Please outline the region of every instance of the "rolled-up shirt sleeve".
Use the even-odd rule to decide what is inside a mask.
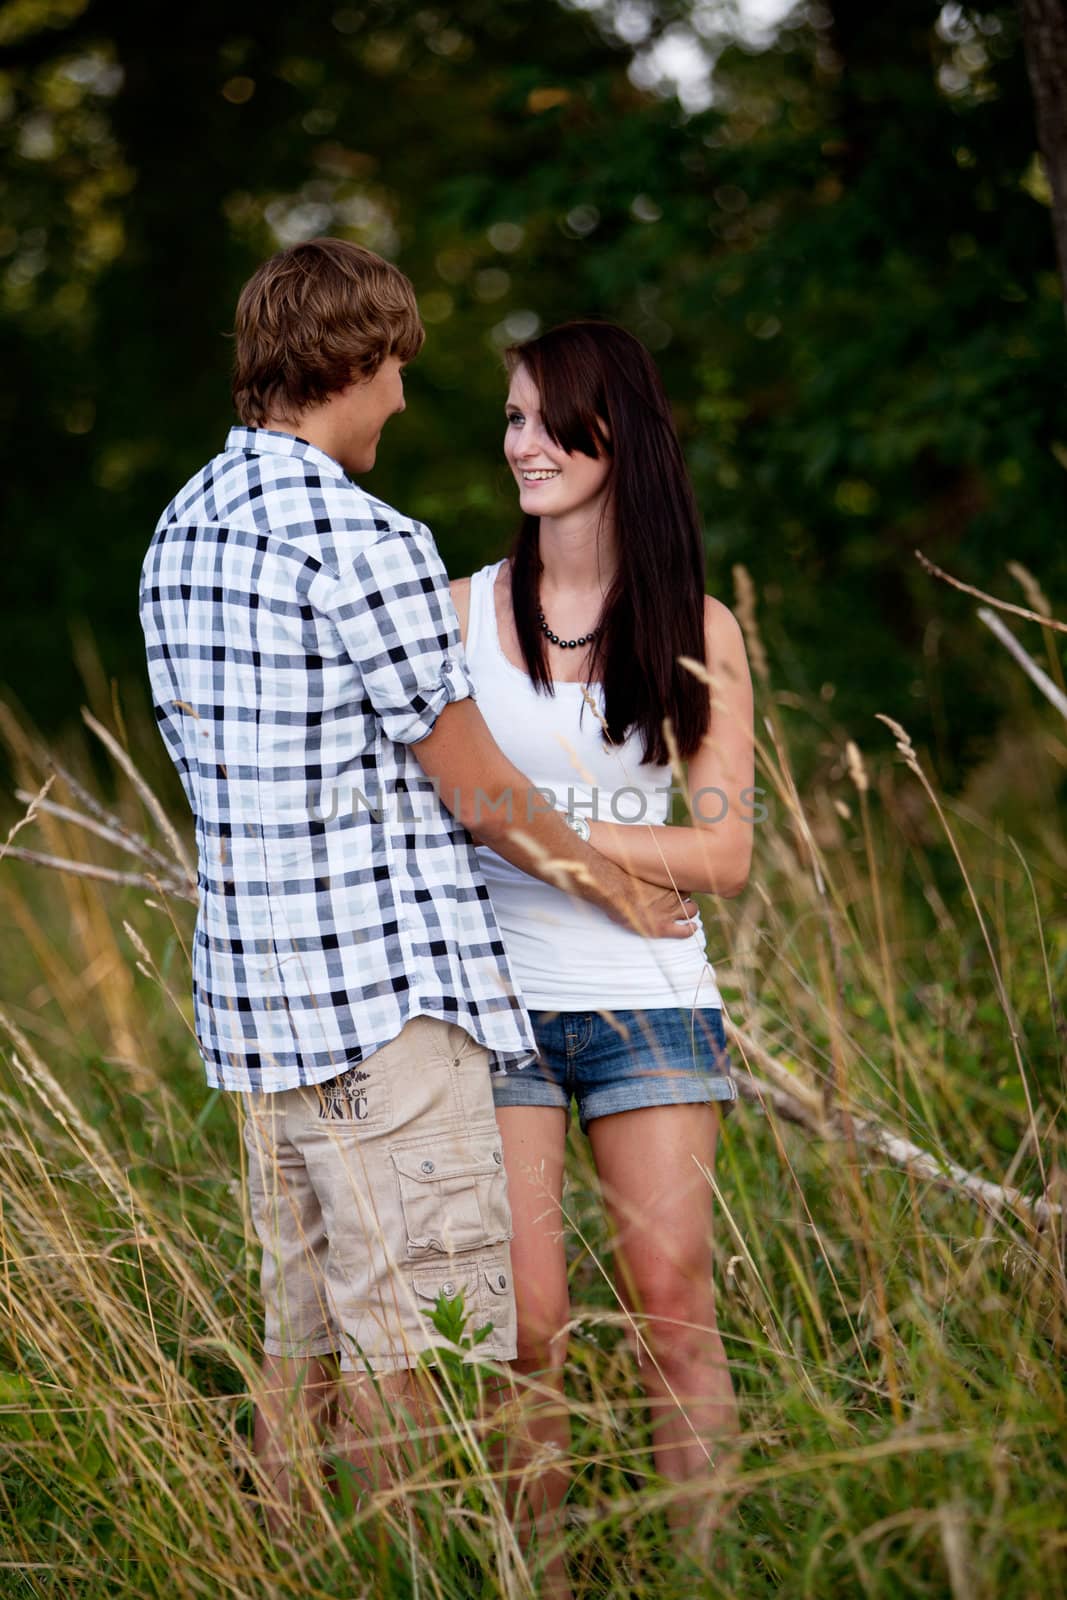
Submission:
[[[446,572],[429,530],[417,523],[384,534],[357,556],[351,568],[339,577],[329,601],[329,617],[361,675],[370,700],[387,736],[396,743],[413,744],[428,736],[445,704],[474,695]]]

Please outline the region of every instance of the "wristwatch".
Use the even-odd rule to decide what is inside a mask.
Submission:
[[[567,826],[585,843],[590,842],[591,832],[589,818],[577,816],[572,813],[565,813],[563,819]]]

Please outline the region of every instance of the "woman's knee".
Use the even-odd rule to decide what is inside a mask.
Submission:
[[[635,1305],[635,1313],[644,1337],[654,1350],[665,1356],[686,1359],[698,1354],[706,1345],[709,1336],[717,1332],[715,1297],[709,1281],[696,1282],[680,1276],[647,1287]]]
[[[524,1306],[520,1298],[518,1309],[517,1336],[517,1361],[524,1371],[562,1372],[565,1361],[570,1310],[568,1303],[547,1307],[540,1304],[536,1310]]]

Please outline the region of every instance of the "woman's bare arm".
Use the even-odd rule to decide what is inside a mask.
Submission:
[[[705,606],[705,649],[712,709],[709,730],[700,748],[688,762],[687,787],[691,824],[663,826],[592,821],[590,843],[625,870],[650,882],[729,897],[739,894],[747,883],[752,853],[754,814],[753,694],[743,636],[734,615],[720,602],[708,596]]]

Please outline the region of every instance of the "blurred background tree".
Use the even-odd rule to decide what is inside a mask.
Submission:
[[[446,8],[384,0],[242,7],[198,0],[163,13],[136,0],[9,0],[0,6],[0,341],[5,559],[0,677],[46,727],[69,720],[79,703],[76,645],[91,630],[107,672],[125,685],[143,681],[135,602],[139,564],[157,514],[181,482],[219,447],[229,421],[227,332],[240,282],[272,248],[320,233],[341,233],[397,259],[416,283],[430,338],[410,377],[408,415],[388,431],[369,488],[432,524],[451,571],[464,572],[505,550],[517,516],[501,463],[502,346],[572,314],[611,315],[643,337],[661,362],[683,432],[707,528],[710,586],[730,599],[732,563],[751,569],[779,686],[826,702],[827,718],[859,731],[877,709],[903,718],[952,783],[1031,692],[973,621],[973,605],[922,575],[915,546],[968,581],[1017,597],[1006,561],[1030,567],[1062,612],[1066,598],[1064,320],[1049,203],[1017,8],[834,0],[832,4],[667,0],[456,0]]]

